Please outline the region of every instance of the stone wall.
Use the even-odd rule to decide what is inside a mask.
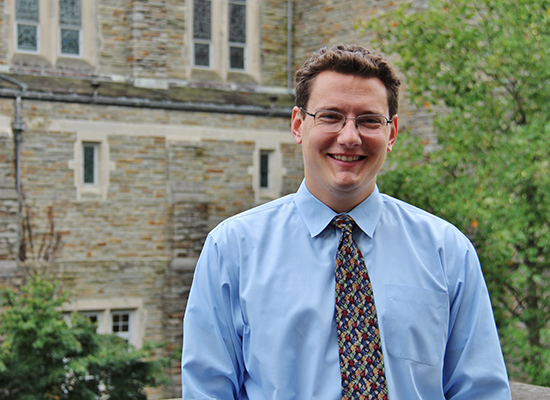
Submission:
[[[85,45],[97,46],[97,56],[90,62],[94,65],[82,65],[79,72],[78,60],[64,60],[73,66],[69,68],[72,74],[81,73],[91,76],[99,75],[133,81],[141,85],[158,85],[168,88],[168,80],[183,81],[192,79],[219,81],[221,76],[209,71],[189,69],[190,43],[186,43],[186,37],[192,37],[191,26],[186,26],[187,12],[192,9],[188,3],[180,0],[91,0],[98,20],[93,22],[93,29],[97,37],[92,39],[84,38]],[[257,59],[261,62],[261,82],[257,82],[265,85],[286,87],[287,77],[286,67],[287,63],[287,2],[267,0],[258,2],[258,17],[260,21],[260,30],[252,33],[261,38],[259,47],[261,54]],[[39,57],[31,54],[18,57],[19,68],[25,69],[25,65],[36,73],[38,65],[40,71],[51,74],[68,73],[46,63]],[[10,31],[13,27],[11,13],[6,13],[8,2],[0,1],[0,36],[13,40],[15,33]],[[0,39],[0,64],[10,65],[11,61],[6,41]],[[245,78],[242,74],[228,73],[228,80],[254,82],[249,78]]]
[[[127,18],[129,37],[128,45],[130,52],[127,62],[132,67],[131,76],[135,78],[140,77],[144,77],[162,79],[166,79],[167,75],[167,62],[168,20],[167,16],[169,13],[166,0],[157,0],[153,2],[146,0],[134,0],[129,3]]]
[[[97,69],[100,74],[124,76],[130,72],[127,69],[128,65],[127,61],[130,56],[130,52],[128,48],[129,44],[130,33],[127,25],[128,15],[127,3],[119,0],[106,0],[99,3],[98,7],[98,18],[97,25],[99,30],[98,41],[99,55]]]
[[[262,67],[262,84],[274,86],[285,86],[287,81],[288,67],[287,69],[288,59],[287,55],[288,33],[287,25],[288,17],[288,9],[286,1],[274,0],[266,0],[262,7],[262,52],[264,61]]]
[[[9,259],[16,250],[17,234],[17,212],[18,208],[17,193],[15,189],[14,162],[14,145],[11,133],[0,131],[0,261]]]
[[[79,304],[87,304],[87,310],[112,302],[119,309],[133,299],[141,302],[143,341],[167,342],[167,347],[158,355],[170,355],[181,345],[183,314],[195,264],[208,231],[221,220],[256,205],[251,169],[254,165],[253,155],[259,140],[279,141],[281,165],[287,172],[282,178],[280,195],[295,191],[303,176],[301,152],[288,130],[288,118],[227,114],[214,114],[27,100],[23,99],[22,116],[26,124],[21,154],[24,213],[30,217],[36,251],[54,221],[54,230],[62,234],[62,246],[50,271],[61,278]],[[80,135],[99,133],[105,136],[111,165],[105,197],[85,195],[79,198],[75,184],[75,151]],[[14,188],[13,139],[9,133],[12,109],[8,100],[0,100],[0,132],[0,172],[0,237],[14,241],[16,224],[16,194]],[[151,392],[151,398],[179,396],[179,363],[174,361],[172,372],[173,385],[165,390]],[[17,272],[12,264],[0,264],[0,276],[4,281]],[[0,261],[13,259],[6,246],[0,242]],[[41,257],[28,246],[30,259]]]

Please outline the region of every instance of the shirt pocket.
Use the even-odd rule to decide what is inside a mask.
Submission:
[[[445,347],[448,330],[449,311],[448,297],[447,293],[434,291],[426,288],[401,285],[386,285],[386,311],[384,316],[386,332],[386,349],[393,356],[432,366],[441,361]]]

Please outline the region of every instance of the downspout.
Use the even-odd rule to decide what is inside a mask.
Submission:
[[[26,84],[7,76],[0,74],[0,79],[7,81],[19,87],[20,91],[16,94],[15,101],[15,118],[12,124],[12,129],[14,136],[16,163],[16,187],[18,207],[17,212],[17,230],[16,253],[16,262],[18,267],[21,260],[21,227],[22,205],[21,180],[21,150],[22,134],[24,130],[24,123],[21,117],[22,95],[27,89]]]
[[[293,7],[292,0],[288,0],[287,7],[288,5],[287,14],[287,87],[288,93],[292,93],[293,81],[293,65],[292,61],[293,57],[292,38],[293,16]]]

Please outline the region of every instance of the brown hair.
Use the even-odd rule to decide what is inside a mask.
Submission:
[[[317,75],[325,71],[332,71],[340,73],[354,75],[366,78],[377,78],[385,85],[387,92],[389,115],[390,118],[397,114],[398,106],[398,94],[400,81],[394,68],[384,59],[382,55],[374,53],[358,45],[350,45],[341,44],[335,45],[330,48],[325,47],[314,53],[310,57],[296,73],[295,78],[296,99],[295,100],[296,106],[305,108],[309,100],[312,84]]]

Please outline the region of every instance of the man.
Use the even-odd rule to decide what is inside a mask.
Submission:
[[[385,158],[396,142],[398,127],[397,109],[399,80],[394,70],[382,57],[357,46],[340,45],[314,53],[296,74],[296,106],[293,110],[291,128],[296,142],[302,146],[306,178],[297,192],[226,220],[209,234],[197,266],[185,316],[182,367],[183,399],[389,399],[394,400],[433,399],[510,399],[510,390],[487,290],[473,245],[455,227],[421,210],[379,193],[375,182]]]

